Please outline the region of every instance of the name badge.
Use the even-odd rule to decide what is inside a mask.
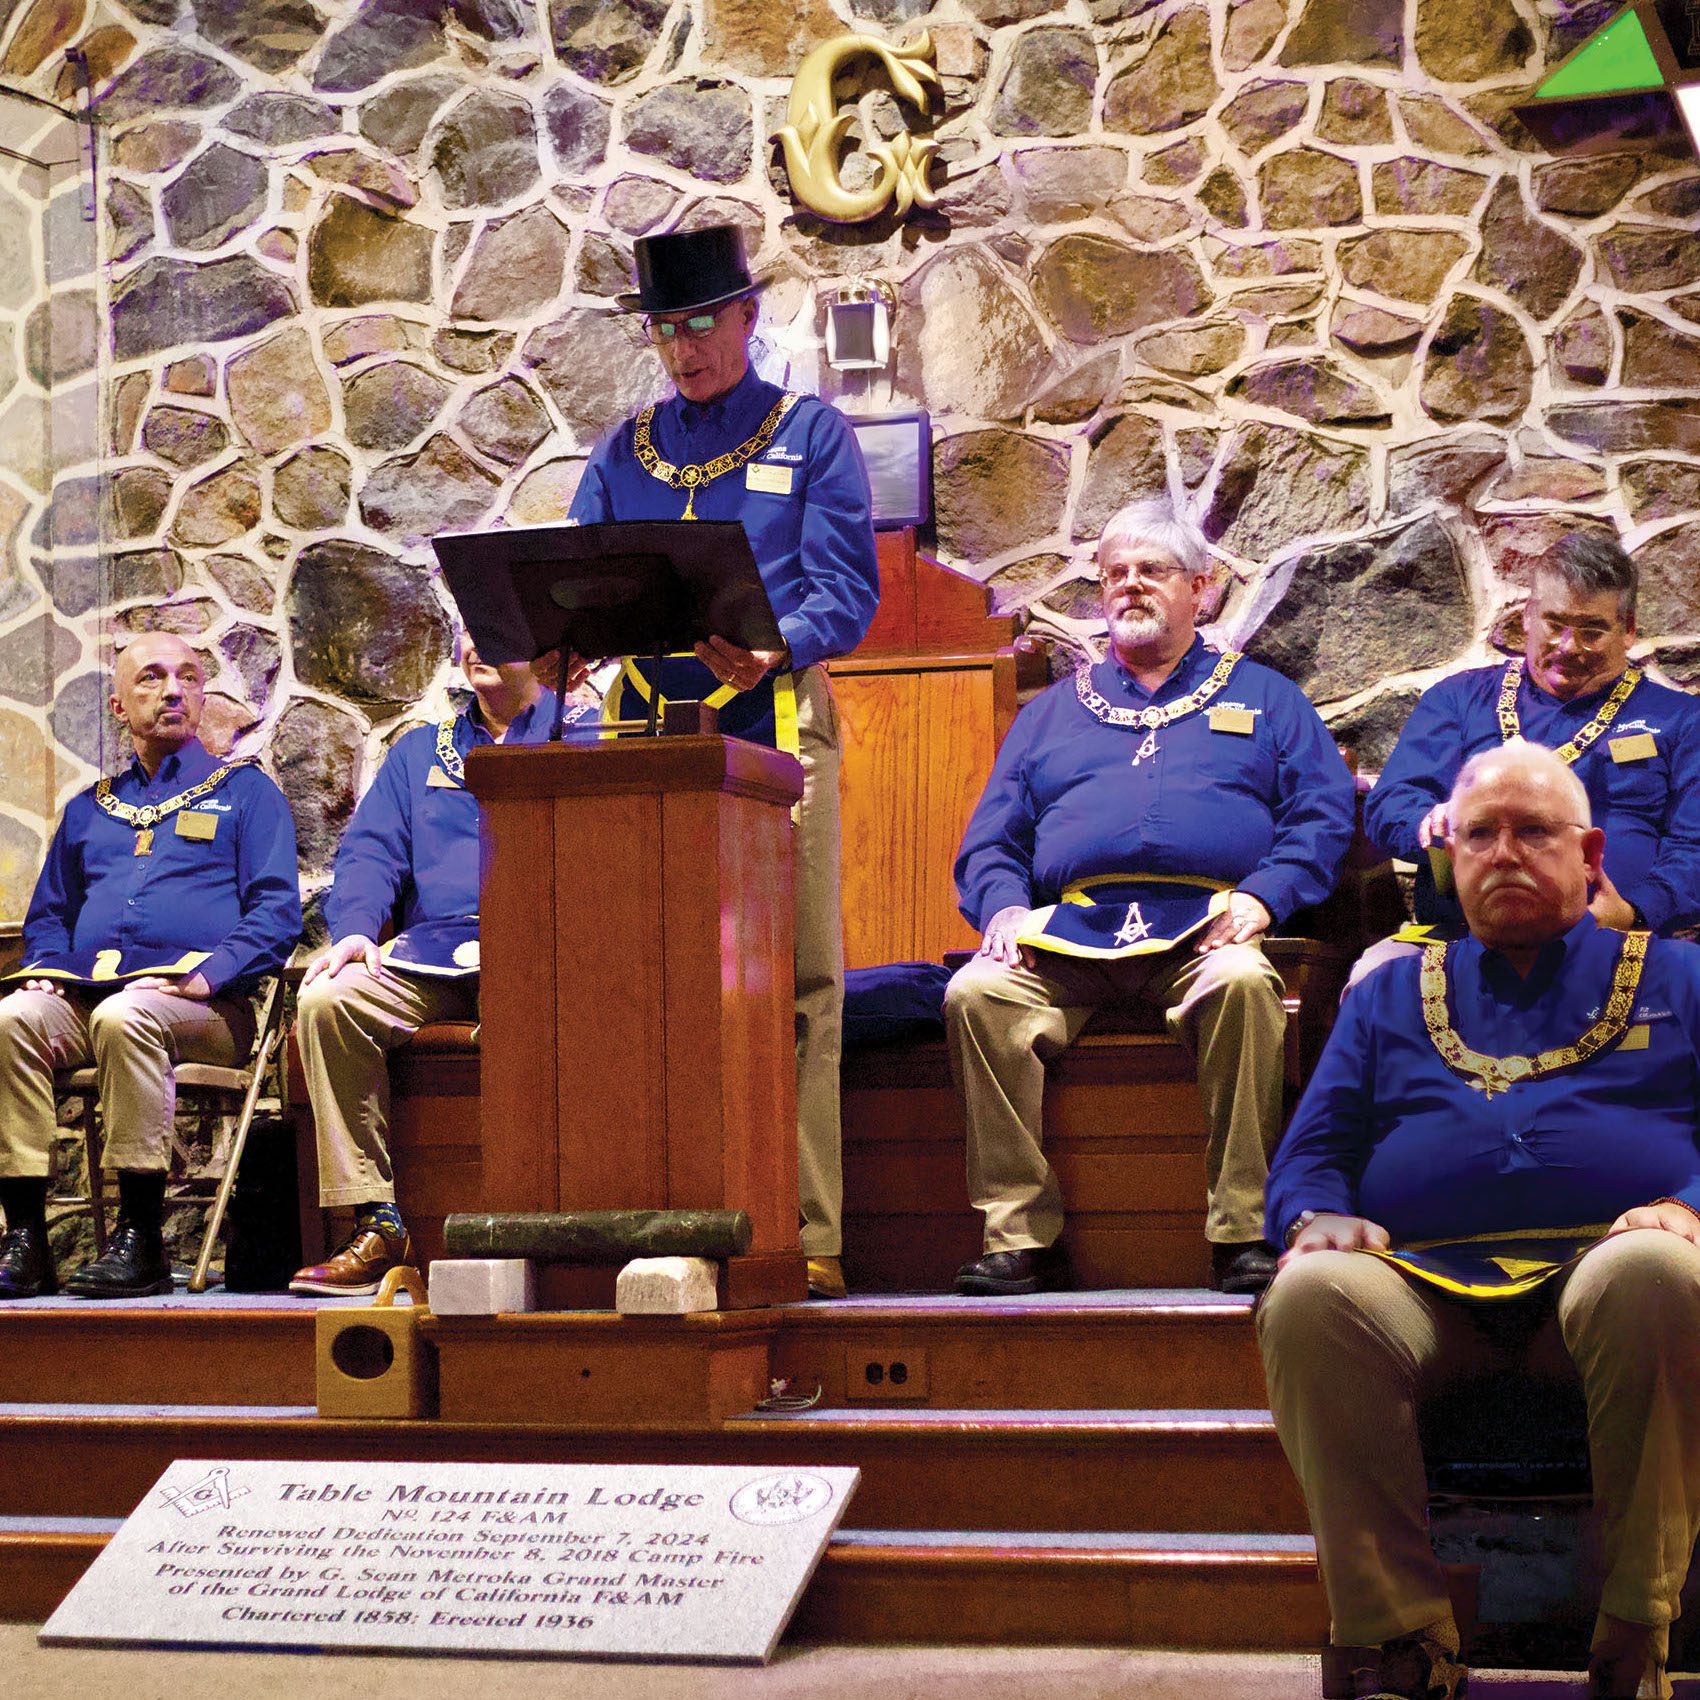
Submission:
[[[1255,713],[1246,709],[1230,707],[1215,707],[1208,710],[1208,723],[1210,731],[1246,735],[1255,734]]]
[[[427,774],[427,788],[448,788],[457,789],[462,788],[439,766],[433,765]]]
[[[793,467],[764,463],[750,463],[746,469],[746,488],[752,491],[782,495],[791,495],[793,487]]]
[[[1627,1028],[1622,1039],[1616,1049],[1623,1051],[1643,1051],[1649,1049],[1650,1029],[1648,1023],[1638,1023]]]
[[[1635,734],[1613,738],[1608,741],[1608,747],[1613,761],[1620,764],[1652,758],[1658,754],[1654,735],[1648,731]]]
[[[176,815],[175,831],[178,836],[194,841],[212,841],[215,837],[219,817],[211,813],[183,810]]]

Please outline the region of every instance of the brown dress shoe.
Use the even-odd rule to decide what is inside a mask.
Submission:
[[[393,1267],[413,1262],[411,1237],[404,1235],[399,1243],[374,1226],[359,1226],[328,1261],[301,1269],[289,1284],[290,1292],[338,1297],[376,1294],[382,1277]]]
[[[840,1258],[834,1257],[807,1257],[807,1278],[808,1292],[811,1297],[827,1299],[843,1299],[848,1295]]]

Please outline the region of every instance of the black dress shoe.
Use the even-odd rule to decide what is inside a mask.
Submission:
[[[1278,1268],[1278,1253],[1266,1241],[1258,1240],[1250,1242],[1218,1243],[1211,1246],[1212,1261],[1211,1286],[1224,1294],[1259,1294],[1271,1283]]]
[[[174,1289],[170,1265],[165,1255],[161,1236],[121,1220],[101,1257],[81,1267],[68,1278],[64,1288],[72,1295],[94,1298],[126,1298],[170,1294]]]
[[[1055,1246],[988,1253],[958,1271],[954,1284],[956,1293],[968,1295],[1021,1295],[1068,1286],[1066,1274]]]
[[[27,1222],[11,1228],[0,1239],[0,1299],[22,1299],[54,1294],[58,1289],[54,1265],[45,1229],[41,1224]]]

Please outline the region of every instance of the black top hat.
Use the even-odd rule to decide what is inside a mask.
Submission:
[[[757,287],[745,260],[740,229],[728,224],[686,232],[680,231],[637,240],[634,245],[638,290],[616,297],[622,309],[653,314],[671,314],[714,306],[749,293]]]

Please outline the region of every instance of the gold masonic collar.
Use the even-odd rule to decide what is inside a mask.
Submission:
[[[205,779],[175,796],[154,804],[134,805],[122,802],[114,795],[111,778],[102,778],[95,786],[94,799],[97,806],[109,816],[133,827],[138,834],[134,855],[141,856],[151,855],[154,829],[159,823],[215,789],[230,773],[241,767],[252,765],[252,757],[221,765]]]
[[[1643,676],[1640,668],[1629,666],[1590,722],[1579,730],[1575,736],[1553,752],[1565,763],[1571,764],[1605,733]],[[1517,706],[1517,697],[1525,666],[1524,658],[1519,656],[1507,662],[1496,710],[1503,743],[1522,736]]]
[[[674,488],[686,488],[687,502],[681,519],[695,521],[694,498],[697,489],[743,466],[770,445],[780,423],[800,398],[799,393],[785,392],[753,435],[735,448],[705,463],[676,466],[660,458],[651,441],[650,430],[655,408],[653,404],[645,408],[635,418],[634,453],[649,475]]]
[[[1618,1044],[1629,1026],[1650,937],[1646,930],[1627,933],[1614,972],[1611,988],[1599,1018],[1569,1046],[1551,1048],[1536,1055],[1488,1056],[1467,1046],[1448,1016],[1447,943],[1426,945],[1421,956],[1420,987],[1424,1021],[1432,1043],[1449,1068],[1489,1099],[1515,1085],[1587,1062],[1595,1055]]]

